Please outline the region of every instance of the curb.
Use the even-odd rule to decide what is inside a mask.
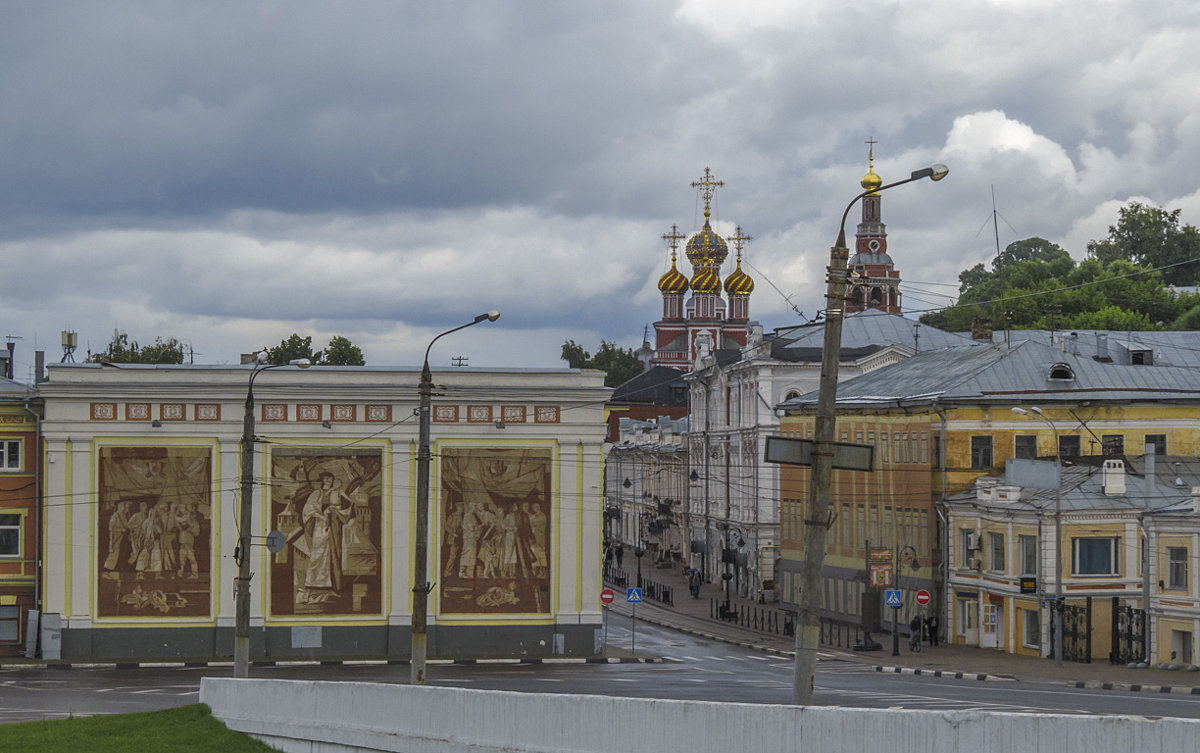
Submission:
[[[1200,687],[1190,687],[1147,685],[1132,683],[1116,683],[1096,681],[1075,681],[1067,686],[1082,689],[1097,689],[1152,693],[1159,693],[1177,695],[1187,695],[1200,696]]]
[[[63,662],[32,662],[0,664],[0,671],[26,669],[45,670],[103,670],[233,668],[234,662],[226,660],[209,661],[177,661],[91,662],[85,663]],[[549,664],[639,664],[668,663],[669,660],[658,657],[533,657],[510,659],[428,659],[427,665],[480,665],[497,664],[520,665]],[[257,660],[250,663],[251,668],[322,666],[362,666],[409,665],[409,659],[375,660]]]
[[[977,673],[943,670],[932,670],[915,668],[874,665],[874,671],[881,673],[903,674],[943,678],[962,679],[984,681],[1002,681],[1015,682],[1016,678],[1007,676],[991,675],[984,673]]]

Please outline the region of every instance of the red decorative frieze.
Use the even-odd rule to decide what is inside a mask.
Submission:
[[[365,408],[366,422],[381,422],[390,423],[392,420],[392,411],[390,405],[384,405],[368,404]]]
[[[467,407],[467,421],[473,423],[490,423],[492,420],[492,406],[488,405],[471,405]]]
[[[125,403],[125,420],[130,421],[151,421],[151,403]]]
[[[220,404],[195,404],[195,421],[220,421]]]
[[[296,411],[297,421],[306,422],[318,422],[322,420],[322,406],[319,404],[297,404]]]
[[[535,409],[535,423],[559,423],[560,419],[560,410],[558,406],[537,406]]]
[[[459,409],[458,406],[451,406],[441,405],[432,407],[432,417],[433,421],[446,423],[457,422]]]
[[[261,420],[265,422],[282,422],[288,420],[288,410],[286,404],[263,404],[261,407]]]
[[[335,404],[330,406],[331,410],[331,420],[338,422],[355,422],[357,419],[357,406],[352,404]]]
[[[505,423],[525,423],[527,419],[526,416],[526,406],[502,406],[501,411],[501,420]]]
[[[165,421],[182,421],[186,420],[186,405],[183,403],[160,403],[159,408],[160,420]]]

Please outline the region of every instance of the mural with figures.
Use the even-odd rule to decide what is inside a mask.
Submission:
[[[441,578],[440,591],[442,614],[526,613],[543,614],[550,613],[551,452],[547,450],[482,448],[442,448],[441,453],[441,503],[442,539],[440,547]]]
[[[98,563],[97,613],[98,617],[209,617],[211,610],[211,545],[213,509],[211,448],[204,447],[100,447],[98,470]]]
[[[271,613],[280,616],[381,614],[382,451],[374,450],[280,449],[271,451],[271,518],[274,527],[285,536],[285,548],[271,556]]]

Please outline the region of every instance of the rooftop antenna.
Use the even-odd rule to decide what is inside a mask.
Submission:
[[[999,216],[996,208],[994,184],[991,186],[992,208],[991,217],[981,227],[975,236],[978,237],[985,227],[988,221],[992,222],[994,231],[996,256],[1000,256],[1000,245],[998,233],[998,219],[1004,219],[1007,226],[1017,235],[1017,232],[1005,218]]]
[[[61,330],[61,342],[64,353],[60,363],[75,363],[73,353],[77,347],[78,341],[77,332],[69,330]]]
[[[461,367],[466,366],[469,359],[469,357],[461,356],[452,357],[452,365],[457,367]]]
[[[914,352],[919,353],[920,324],[913,324]]]

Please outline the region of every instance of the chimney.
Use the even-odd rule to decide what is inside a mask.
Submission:
[[[1103,492],[1105,496],[1124,495],[1126,490],[1124,461],[1119,459],[1109,459],[1104,461],[1102,481]]]
[[[1070,336],[1069,346],[1069,350],[1070,354],[1075,355],[1079,354],[1078,346],[1078,342],[1079,336],[1077,332],[1072,332]]]
[[[41,350],[37,350],[35,353],[35,369],[34,380],[35,384],[45,381],[45,352]]]
[[[1109,355],[1107,341],[1107,333],[1096,333],[1096,347],[1097,353],[1093,360],[1105,363],[1111,363],[1112,359]]]
[[[992,320],[985,318],[977,318],[972,321],[971,332],[971,336],[973,340],[981,340],[992,341],[993,337],[993,329]]]

